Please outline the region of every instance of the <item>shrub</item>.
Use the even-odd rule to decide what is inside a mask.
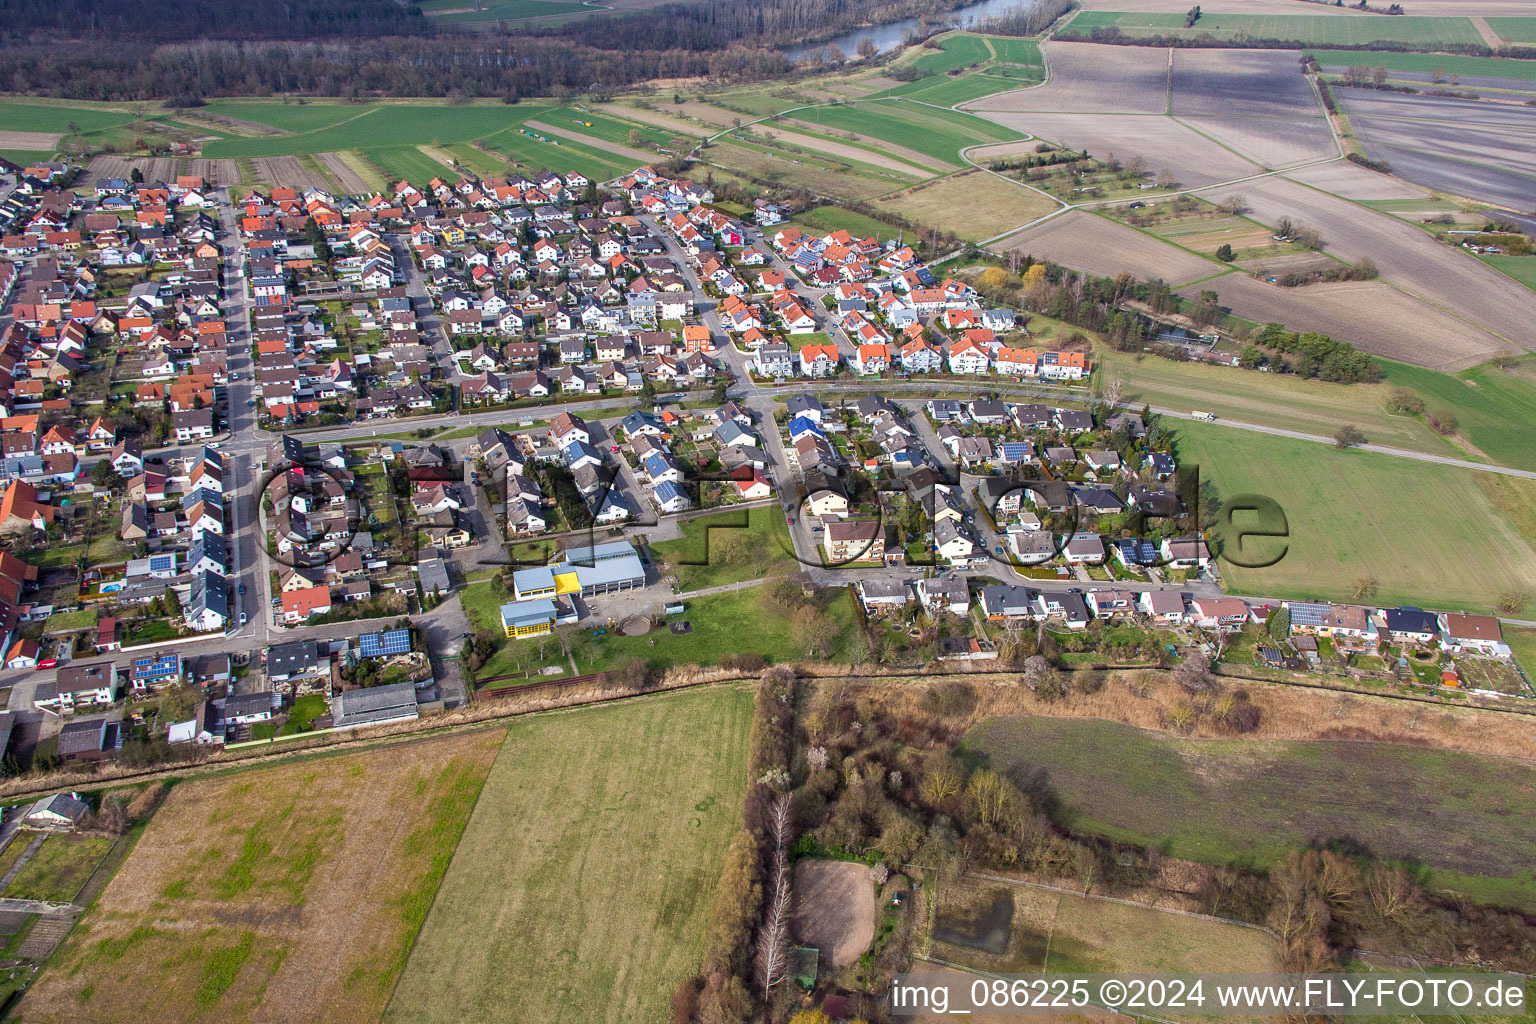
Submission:
[[[962,681],[948,681],[931,688],[923,695],[922,704],[924,710],[942,718],[960,717],[972,712],[976,705],[976,696],[972,687]]]

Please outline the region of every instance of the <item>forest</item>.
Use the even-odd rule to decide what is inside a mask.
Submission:
[[[199,0],[173,5],[120,5],[98,0],[0,0],[0,91],[90,100],[169,99],[183,105],[214,96],[296,93],[347,97],[416,96],[506,99],[625,87],[651,78],[707,76],[726,81],[770,78],[789,72],[792,64],[774,47],[828,37],[855,27],[944,12],[951,0],[715,0],[709,3],[674,3],[642,11],[580,19],[560,26],[471,33],[434,25],[416,6],[358,0],[297,0],[277,5]],[[102,37],[141,45],[102,48]]]

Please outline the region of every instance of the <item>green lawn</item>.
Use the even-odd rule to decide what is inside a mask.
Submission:
[[[1536,443],[1532,443],[1536,420],[1536,357],[1527,357],[1511,370],[1503,370],[1489,363],[1453,375],[1396,363],[1385,364],[1388,384],[1409,387],[1423,396],[1428,414],[1451,410],[1458,420],[1458,432],[1494,463],[1536,471]]]
[[[1516,661],[1525,671],[1528,676],[1536,680],[1536,629],[1511,627],[1505,627],[1503,631],[1504,639],[1511,647]]]
[[[1491,17],[1486,20],[1495,33],[1508,43],[1517,44],[1536,44],[1536,17]]]
[[[1536,483],[1361,451],[1339,451],[1330,446],[1195,423],[1177,425],[1180,464],[1196,463],[1224,500],[1245,492],[1266,495],[1279,502],[1287,516],[1290,536],[1284,557],[1272,567],[1248,569],[1223,562],[1222,571],[1232,591],[1256,596],[1350,600],[1356,577],[1374,577],[1379,584],[1375,604],[1411,603],[1427,607],[1489,611],[1503,592],[1521,592],[1536,606],[1536,550],[1531,549],[1529,509],[1536,506]],[[1275,553],[1274,540],[1251,542],[1260,552]],[[1512,523],[1505,510],[1523,520]]]
[[[537,119],[554,127],[565,128],[610,142],[628,146],[630,142],[630,131],[637,131],[641,140],[665,145],[679,134],[641,122],[620,119],[610,115],[589,110],[579,110],[569,106],[562,106],[543,111]]]
[[[1392,70],[1415,73],[1431,74],[1439,68],[1448,74],[1524,80],[1536,80],[1536,61],[1514,59],[1440,54],[1410,53],[1391,51],[1340,51],[1317,49],[1311,51],[1326,68],[1341,68],[1359,64],[1374,66],[1384,66]]]
[[[1061,800],[1063,819],[1075,829],[1162,848],[1167,855],[1220,864],[1237,861],[1271,866],[1292,849],[1330,840],[1347,840],[1363,845],[1379,857],[1421,862],[1432,870],[1431,880],[1478,898],[1536,907],[1536,884],[1528,851],[1536,837],[1536,820],[1521,810],[1536,801],[1536,769],[1527,761],[1382,743],[1178,739],[1111,722],[1056,718],[1004,718],[985,721],[967,733],[962,748],[1019,778],[1037,777]]]
[[[1208,34],[1221,40],[1241,36],[1279,39],[1309,45],[1361,45],[1390,41],[1429,48],[1450,44],[1487,45],[1469,17],[1381,16],[1366,14],[1316,15],[1308,14],[1263,15],[1253,14],[1204,13],[1192,28],[1184,28],[1185,14],[1173,12],[1120,12],[1096,10],[1079,12],[1066,27],[1065,35],[1086,35],[1094,28],[1116,27],[1132,36]]]
[[[488,147],[529,167],[547,169],[562,173],[575,170],[594,180],[604,180],[632,168],[634,163],[602,150],[565,139],[542,142],[524,135],[518,127],[514,126],[483,138]],[[538,120],[543,115],[541,110],[532,118]]]
[[[386,173],[392,183],[404,179],[418,185],[424,185],[435,177],[453,181],[458,179],[458,173],[443,163],[434,159],[414,146],[398,146],[364,150],[362,155]]]
[[[962,68],[990,60],[994,56],[983,36],[966,32],[957,32],[945,35],[938,41],[942,49],[936,50],[922,49],[923,55],[909,65],[931,73],[940,74],[956,68]]]
[[[777,505],[721,512],[681,522],[683,538],[651,545],[652,550],[678,578],[680,591],[690,591],[795,571],[796,564],[784,514]]]
[[[49,633],[94,628],[99,620],[99,610],[93,607],[80,609],[70,612],[55,613],[49,616],[44,624],[44,632]]]
[[[386,1012],[384,1024],[434,1024],[502,1018],[560,1024],[660,1024],[668,1019],[668,1001],[677,983],[697,971],[724,852],[741,823],[753,695],[744,688],[710,688],[513,721]]]
[[[111,839],[68,834],[47,836],[40,847],[20,870],[4,891],[6,897],[71,903],[112,844]],[[22,833],[15,842],[28,841],[28,834]]]
[[[793,116],[799,120],[882,139],[963,167],[960,150],[974,145],[1015,140],[1024,137],[1016,131],[972,115],[897,99],[889,99],[851,105],[847,104],[796,111]]]

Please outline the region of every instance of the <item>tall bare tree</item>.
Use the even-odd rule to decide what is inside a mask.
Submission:
[[[792,815],[788,795],[779,795],[769,813],[768,828],[775,845],[769,881],[770,886],[765,915],[759,937],[757,960],[757,979],[761,990],[765,995],[783,980],[787,971],[790,942],[789,926],[791,902],[791,879],[788,858],[788,849],[792,827]]]

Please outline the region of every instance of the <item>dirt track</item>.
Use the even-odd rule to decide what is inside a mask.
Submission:
[[[369,185],[337,152],[317,153],[317,157],[334,178],[344,193],[356,195],[369,192]]]

